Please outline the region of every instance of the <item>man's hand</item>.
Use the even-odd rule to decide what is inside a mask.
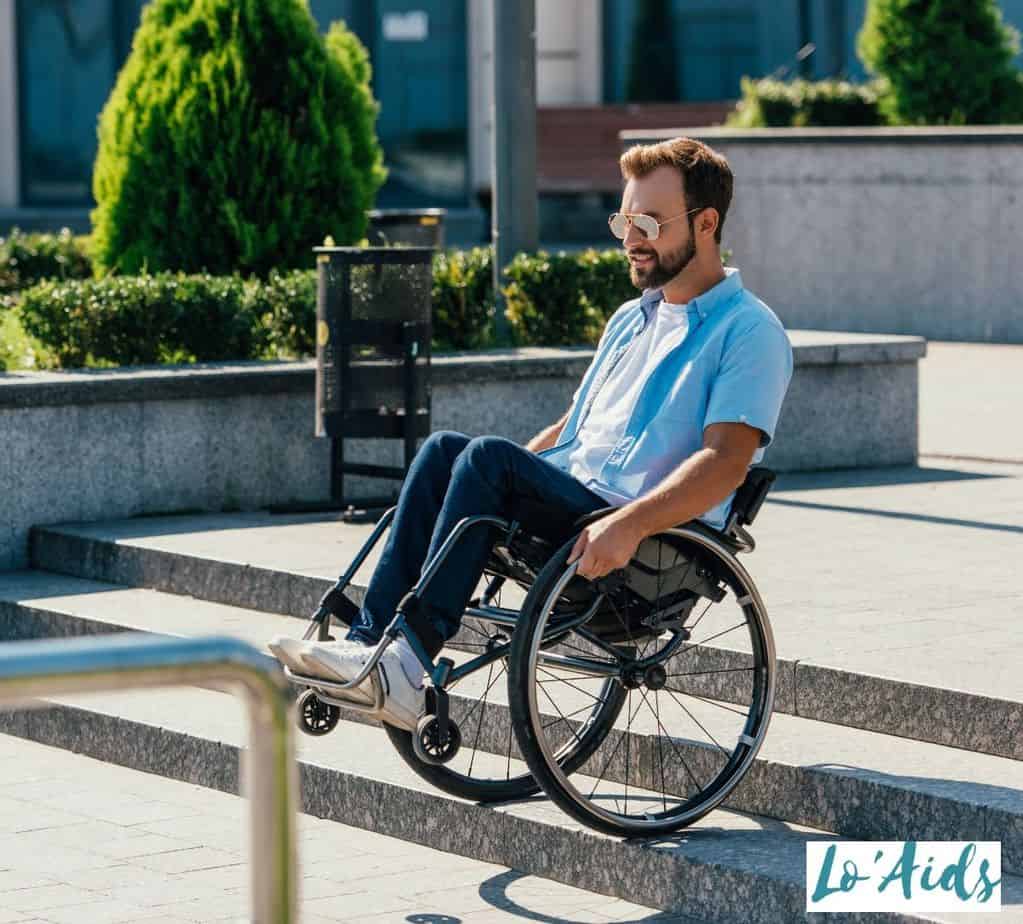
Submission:
[[[629,521],[611,514],[585,527],[580,534],[568,558],[568,564],[579,560],[577,574],[594,581],[617,569],[623,568],[628,564],[645,536]]]

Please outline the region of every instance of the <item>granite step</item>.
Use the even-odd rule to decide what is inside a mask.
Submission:
[[[1023,873],[1023,766],[1017,761],[780,714],[775,716],[765,742],[749,775],[726,803],[729,808],[784,820],[860,839],[997,839],[1003,843],[1003,866],[1007,871]],[[232,634],[258,645],[277,632],[300,635],[305,621],[151,590],[113,585],[42,572],[17,572],[0,575],[0,639],[55,637],[129,630],[183,635]],[[505,686],[497,682],[488,696],[488,722],[499,754],[509,738]],[[454,708],[456,716],[467,711],[481,694],[485,676],[483,671],[459,686]],[[652,731],[639,722],[633,727],[637,738]]]
[[[298,741],[303,812],[474,859],[500,864],[613,897],[715,921],[766,924],[805,919],[805,843],[810,840],[835,840],[824,832],[753,815],[720,810],[675,837],[653,841],[620,840],[596,833],[575,824],[542,798],[488,808],[426,790],[385,741],[379,729],[345,722],[327,739]],[[61,698],[31,710],[0,714],[0,731],[128,767],[232,793],[238,791],[238,765],[246,728],[241,702],[223,694],[199,689],[183,689],[165,693],[148,691]],[[1023,878],[1003,876],[1003,911],[999,923],[1023,920]],[[904,922],[956,920],[956,916],[921,914],[892,915],[889,920]],[[877,918],[850,914],[841,920],[866,921]]]
[[[344,524],[323,515],[272,515],[250,513],[144,518],[108,523],[36,527],[32,534],[32,562],[36,568],[90,579],[159,590],[250,609],[306,618],[337,572],[353,558],[374,527],[370,524]],[[1023,760],[1023,736],[1007,731],[1023,727],[1023,701],[968,687],[950,672],[940,677],[941,684],[916,682],[895,676],[845,668],[840,664],[779,656],[775,712],[1000,757]],[[351,586],[353,597],[359,601],[380,546],[372,552]]]

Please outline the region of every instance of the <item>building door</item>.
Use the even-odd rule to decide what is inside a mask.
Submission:
[[[97,119],[127,54],[144,0],[16,0],[18,64],[21,203],[30,206],[91,206],[91,176],[97,148]]]
[[[468,152],[467,113],[468,109],[466,8],[464,0],[376,0],[376,17],[372,55],[375,93],[382,106],[377,129],[386,154],[390,175],[377,200],[381,206],[464,206],[468,199]]]
[[[324,32],[333,20],[342,19],[370,51],[373,93],[381,108],[377,123],[378,136],[384,150],[389,176],[377,197],[378,208],[462,207],[468,204],[468,152],[467,13],[465,0],[311,0],[310,8]]]

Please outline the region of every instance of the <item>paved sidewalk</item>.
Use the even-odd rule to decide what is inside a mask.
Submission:
[[[1023,463],[1023,428],[1018,425],[1023,389],[1023,345],[1005,345],[929,342],[927,356],[920,362],[920,450],[922,454],[981,458]]]
[[[123,768],[8,736],[0,738],[0,924],[107,924],[142,921],[152,924],[248,920],[247,803],[241,798]],[[340,922],[443,924],[538,921],[554,924],[625,922],[695,922],[515,871],[342,825],[300,815],[301,921],[305,924]]]

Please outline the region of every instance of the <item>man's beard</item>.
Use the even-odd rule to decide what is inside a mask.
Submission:
[[[655,263],[649,268],[641,270],[630,264],[630,279],[635,286],[641,289],[662,287],[682,272],[695,256],[696,250],[694,239],[691,235],[687,243],[676,251],[661,256],[651,251]]]

